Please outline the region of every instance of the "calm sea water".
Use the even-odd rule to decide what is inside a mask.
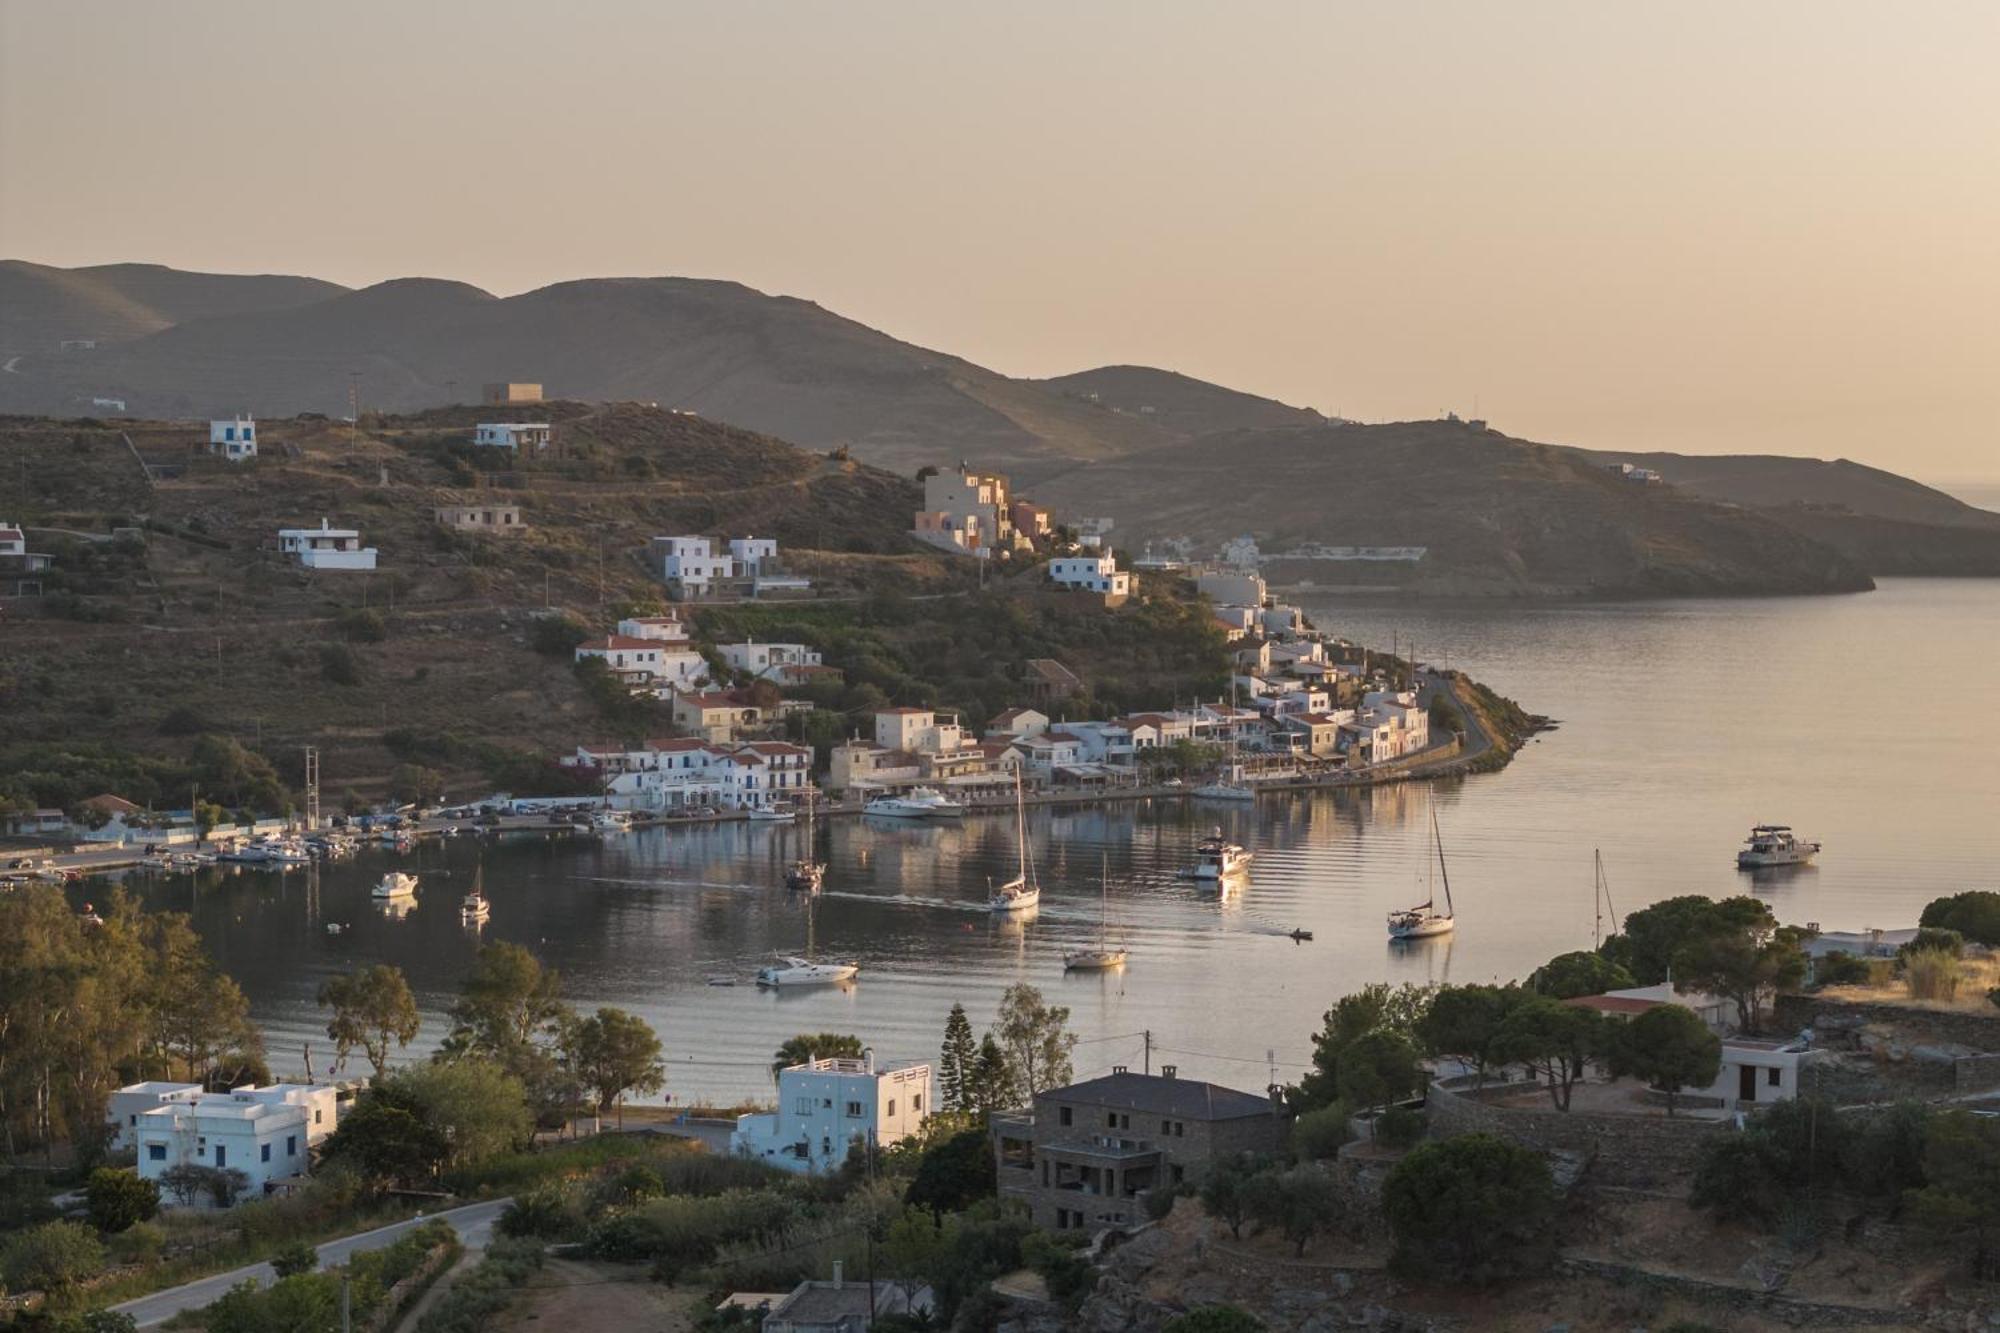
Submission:
[[[623,836],[431,844],[416,859],[371,855],[317,875],[260,873],[159,881],[147,891],[157,906],[191,907],[222,964],[246,986],[280,1067],[295,1068],[309,1039],[321,1070],[329,1054],[313,996],[325,976],[379,960],[405,969],[426,1011],[425,1047],[442,1035],[444,1009],[477,944],[455,913],[477,861],[495,910],[484,936],[523,942],[560,973],[574,1002],[638,1010],[664,1035],[676,1101],[768,1095],[767,1053],[797,1031],[856,1031],[885,1058],[931,1058],[954,1000],[984,1024],[1007,984],[1026,979],[1072,1010],[1081,1074],[1139,1062],[1150,1029],[1154,1064],[1251,1088],[1301,1069],[1319,1016],[1333,998],[1367,981],[1508,979],[1593,938],[1592,849],[1603,850],[1616,906],[1625,912],[1671,894],[1758,892],[1783,920],[1843,928],[1908,925],[1932,895],[1995,883],[2000,844],[2000,581],[1894,581],[1856,597],[1546,606],[1414,605],[1367,599],[1310,606],[1321,626],[1365,642],[1414,641],[1424,659],[1449,661],[1560,723],[1501,773],[1436,786],[1266,798],[1253,808],[1126,804],[1035,812],[1030,828],[1046,889],[1032,923],[995,923],[980,906],[987,881],[1012,873],[1012,820],[983,817],[936,829],[844,819],[820,830],[833,869],[813,915],[779,883],[802,829],[744,824]],[[1434,801],[1460,922],[1456,936],[1408,947],[1386,941],[1383,913],[1422,895]],[[1756,879],[1733,869],[1733,850],[1750,823],[1784,821],[1827,843],[1820,865]],[[818,954],[863,965],[853,989],[763,994],[747,983],[764,956],[805,948],[809,929]],[[1251,880],[1225,900],[1175,876],[1196,837],[1218,822],[1257,853]],[[1132,950],[1123,974],[1064,976],[1061,953],[1097,935],[1100,867],[1108,875],[1110,932]],[[422,902],[405,920],[386,920],[368,902],[368,886],[392,863],[422,875]]]

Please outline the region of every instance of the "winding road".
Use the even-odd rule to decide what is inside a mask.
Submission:
[[[456,1208],[327,1242],[317,1248],[321,1269],[338,1265],[356,1253],[385,1247],[425,1220],[441,1219],[451,1222],[468,1250],[482,1250],[492,1238],[494,1223],[512,1199],[500,1199]],[[115,1311],[131,1315],[139,1328],[157,1326],[181,1311],[206,1306],[246,1279],[268,1286],[276,1276],[268,1263],[262,1263],[203,1278],[111,1307]]]

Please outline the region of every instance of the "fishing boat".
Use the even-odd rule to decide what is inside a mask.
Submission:
[[[591,827],[601,833],[613,834],[629,832],[632,828],[632,817],[628,812],[606,809],[595,812],[590,819]]]
[[[1253,855],[1243,847],[1227,840],[1220,826],[1216,826],[1209,836],[1196,845],[1196,862],[1184,872],[1188,877],[1203,880],[1221,881],[1247,873]]]
[[[1101,864],[1100,885],[1100,926],[1096,947],[1067,951],[1064,956],[1065,970],[1100,971],[1122,968],[1128,960],[1128,951],[1122,947],[1112,947],[1108,941],[1108,860]]]
[[[948,799],[931,787],[916,787],[904,796],[879,796],[865,804],[863,813],[868,815],[909,820],[931,820],[960,818],[964,812],[963,804]]]
[[[1821,849],[1821,843],[1798,838],[1788,825],[1761,824],[1754,827],[1745,842],[1745,846],[1737,852],[1736,863],[1739,869],[1753,869],[1809,863]]]
[[[1449,882],[1434,805],[1431,809],[1435,862],[1427,860],[1427,883],[1429,891],[1426,901],[1415,906],[1392,912],[1388,915],[1388,933],[1393,940],[1409,940],[1439,936],[1454,931],[1455,925]],[[1445,911],[1439,912],[1435,905],[1435,880],[1429,877],[1433,867],[1441,874],[1446,902]]]
[[[1018,913],[1039,907],[1040,888],[1035,879],[1025,829],[1025,799],[1019,771],[1015,772],[1019,874],[989,892],[988,905],[990,910],[997,913]]]
[[[746,817],[751,821],[775,823],[780,822],[792,822],[795,818],[794,810],[771,807],[754,807],[747,811]]]
[[[814,804],[809,794],[806,803],[806,816],[803,855],[789,864],[785,877],[787,888],[795,892],[816,893],[823,887],[826,865],[817,859],[815,837]]]
[[[372,897],[378,900],[391,900],[413,897],[419,881],[416,876],[401,871],[391,871],[383,876],[372,891]]]

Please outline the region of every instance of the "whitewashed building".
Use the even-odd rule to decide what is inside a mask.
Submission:
[[[733,578],[735,574],[735,559],[727,554],[715,554],[711,538],[697,536],[665,536],[652,538],[650,553],[663,581],[681,592],[697,595],[708,592],[716,582]]]
[[[717,650],[727,664],[734,669],[761,679],[775,679],[797,675],[801,668],[819,667],[823,664],[822,653],[804,644],[748,642],[716,645]]]
[[[552,438],[552,427],[547,423],[481,423],[476,426],[473,443],[477,446],[521,450],[539,451],[547,448]]]
[[[278,535],[280,552],[294,558],[302,567],[310,569],[368,571],[376,568],[377,551],[374,547],[362,547],[360,533],[354,529],[333,529],[324,517],[319,528],[280,529]]]
[[[743,577],[756,578],[776,565],[778,557],[778,544],[775,539],[748,536],[741,538],[733,538],[728,542],[730,556]]]
[[[253,418],[245,415],[228,419],[210,420],[209,451],[233,462],[244,461],[257,456],[256,425]]]
[[[139,1118],[147,1113],[171,1102],[188,1102],[204,1094],[200,1084],[166,1081],[145,1081],[121,1088],[111,1093],[107,1100],[106,1120],[112,1129],[112,1147],[129,1152],[137,1148]]]
[[[1060,586],[1102,595],[1108,604],[1115,604],[1129,596],[1131,589],[1130,574],[1117,568],[1115,556],[1107,551],[1088,555],[1056,557],[1048,563],[1050,581]]]
[[[619,633],[579,644],[573,655],[578,662],[592,658],[604,661],[608,669],[632,686],[656,687],[664,685],[685,686],[706,679],[709,670],[706,658],[683,643],[656,638],[631,636]]]
[[[689,641],[689,630],[678,614],[670,613],[664,615],[621,618],[617,625],[617,634],[625,637],[673,643],[685,643]]]
[[[925,1062],[878,1068],[871,1052],[860,1058],[816,1058],[779,1071],[777,1112],[739,1117],[731,1139],[732,1152],[802,1174],[837,1170],[856,1143],[885,1147],[918,1133],[929,1110],[931,1067]]]
[[[702,807],[726,810],[758,809],[800,803],[812,789],[812,750],[782,741],[758,741],[728,744],[693,737],[649,740],[631,749],[581,747],[560,761],[564,766],[600,770],[609,802],[617,808],[654,814]]]
[[[242,1171],[249,1181],[245,1197],[257,1197],[270,1183],[304,1175],[309,1168],[310,1148],[335,1129],[337,1090],[330,1084],[243,1087],[228,1093],[206,1093],[170,1098],[136,1116],[136,1123],[128,1127],[136,1148],[138,1175],[156,1182],[174,1167],[188,1165]]]

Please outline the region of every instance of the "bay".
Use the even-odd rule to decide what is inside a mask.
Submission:
[[[743,823],[632,834],[428,843],[415,858],[376,853],[318,872],[215,874],[161,881],[145,890],[155,906],[186,908],[267,1029],[275,1067],[297,1070],[307,1041],[322,1071],[330,1055],[314,996],[324,978],[378,960],[404,968],[426,1012],[417,1054],[444,1035],[444,1011],[478,944],[455,910],[478,865],[495,912],[482,937],[519,941],[560,972],[573,1003],[631,1008],[662,1032],[675,1102],[768,1097],[768,1054],[796,1032],[857,1032],[884,1059],[932,1058],[954,1000],[983,1028],[1007,985],[1024,979],[1071,1008],[1080,1076],[1123,1064],[1175,1064],[1183,1074],[1254,1089],[1300,1073],[1321,1014],[1336,997],[1368,981],[1507,980],[1593,938],[1592,851],[1601,848],[1619,911],[1681,893],[1758,892],[1785,921],[1844,928],[1912,925],[1924,902],[1942,893],[1996,885],[2000,792],[2000,580],[1887,580],[1876,593],[1848,597],[1595,604],[1403,604],[1375,598],[1302,599],[1321,628],[1370,644],[1413,644],[1423,660],[1450,663],[1559,723],[1501,772],[1447,783],[1267,797],[1251,808],[1162,801],[1035,810],[1029,823],[1045,886],[1042,910],[1031,923],[996,922],[982,907],[986,885],[1013,872],[1012,819],[986,816],[935,829],[845,818],[820,829],[831,873],[809,922],[816,954],[862,965],[852,989],[764,994],[748,983],[763,958],[806,947],[808,906],[780,886],[803,829]],[[1384,913],[1423,896],[1434,801],[1460,924],[1454,936],[1406,947],[1386,940]],[[1756,879],[1733,868],[1734,847],[1754,821],[1784,821],[1827,843],[1819,865]],[[1249,883],[1225,900],[1178,876],[1194,840],[1217,824],[1257,853]],[[1111,933],[1132,950],[1123,973],[1064,975],[1062,953],[1097,936],[1099,865],[1108,869]],[[368,902],[368,886],[392,865],[422,876],[420,905],[403,920],[387,920]]]

